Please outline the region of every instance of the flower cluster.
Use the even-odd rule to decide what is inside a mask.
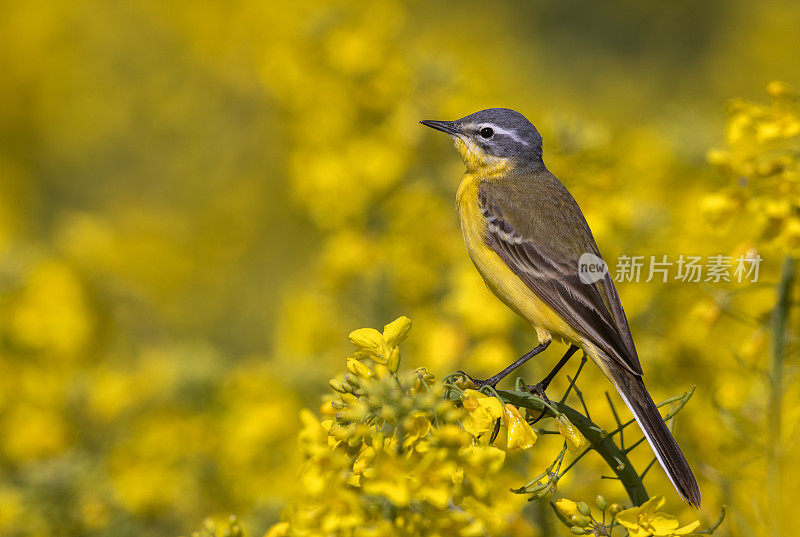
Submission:
[[[784,82],[772,81],[766,89],[774,101],[767,105],[741,100],[734,100],[728,104],[729,118],[726,135],[727,148],[711,150],[707,158],[732,180],[733,185],[705,197],[702,203],[702,211],[710,223],[728,229],[733,217],[739,215],[745,216],[749,230],[756,229],[755,239],[794,254],[800,253],[800,94]]]
[[[410,332],[411,320],[402,316],[379,331],[371,328],[358,329],[348,336],[357,349],[346,360],[346,373],[328,382],[333,392],[324,399],[319,417],[306,410],[301,413],[302,428],[298,442],[304,458],[300,475],[300,496],[284,510],[283,521],[271,527],[266,537],[326,535],[361,536],[474,536],[507,534],[512,520],[522,512],[519,499],[535,500],[553,493],[559,480],[593,447],[607,458],[605,437],[621,431],[625,425],[608,434],[588,419],[562,403],[548,402],[523,390],[497,391],[487,386],[476,390],[472,381],[460,372],[449,376],[440,383],[424,368],[400,372],[400,345]],[[642,507],[625,510],[615,504],[608,508],[612,518],[606,523],[606,502],[599,496],[600,518],[594,518],[589,507],[563,499],[554,503],[558,517],[576,533],[607,535],[616,527],[626,528],[632,537],[684,535],[697,525],[680,528],[672,516],[655,512],[664,499],[649,500]],[[546,414],[557,430],[538,430],[543,434],[559,435],[563,443],[560,453],[547,469],[522,487],[510,491],[505,482],[518,480],[525,469],[505,461],[513,450],[528,450],[536,444],[539,435],[531,424]],[[620,470],[628,464],[627,450],[613,452]],[[585,361],[585,356],[570,387],[581,397],[575,381]],[[563,471],[562,464],[568,456],[572,460]],[[582,430],[594,438],[590,443]]]
[[[716,368],[716,385],[723,388],[714,392],[722,409],[726,431],[717,437],[759,438],[741,452],[749,458],[738,463],[720,460],[717,465],[731,467],[732,480],[739,481],[758,465],[767,470],[758,493],[738,489],[732,502],[753,507],[750,516],[759,520],[751,526],[763,529],[765,535],[779,535],[789,531],[792,522],[786,516],[800,481],[795,465],[786,462],[798,455],[796,448],[789,449],[788,431],[797,430],[800,418],[795,410],[797,391],[789,388],[790,369],[797,367],[797,356],[789,342],[797,338],[795,323],[797,284],[797,259],[800,254],[800,93],[786,83],[773,81],[766,88],[773,101],[767,105],[737,99],[728,105],[730,116],[726,133],[727,149],[710,151],[709,160],[723,172],[730,185],[704,199],[703,206],[710,222],[729,230],[729,236],[740,243],[735,248],[751,257],[764,253],[764,260],[774,259],[767,281],[775,285],[774,292],[759,297],[755,290],[745,294],[722,293],[715,298],[717,311],[724,311],[737,321],[733,329],[747,337],[738,346],[736,367]],[[748,379],[746,386],[737,385],[744,373]],[[747,387],[761,385],[768,389],[756,390]],[[721,454],[731,448],[719,446]]]
[[[335,394],[323,404],[321,418],[305,410],[301,416],[303,427],[299,442],[305,459],[300,476],[303,495],[285,511],[285,521],[273,527],[268,535],[371,535],[480,536],[501,523],[490,509],[492,498],[498,491],[494,482],[505,461],[505,452],[478,439],[487,429],[486,425],[498,418],[505,420],[510,431],[509,446],[530,447],[535,439],[535,434],[516,408],[501,403],[498,399],[469,389],[462,406],[444,396],[445,389],[423,368],[399,374],[399,345],[406,336],[411,324],[408,318],[402,317],[385,327],[383,333],[373,329],[361,329],[350,334],[350,340],[358,347],[353,356],[347,359],[348,372],[329,383]]]
[[[529,423],[522,415],[519,409],[510,403],[504,403],[498,398],[470,388],[464,391],[463,407],[467,412],[467,418],[463,423],[464,429],[475,437],[478,438],[494,431],[501,421],[507,430],[507,449],[526,449],[532,447],[537,439],[537,435]]]
[[[628,537],[671,537],[691,534],[701,523],[696,521],[681,527],[677,519],[670,514],[658,511],[666,502],[662,496],[652,498],[640,506],[624,509],[617,503],[608,504],[604,496],[597,496],[595,509],[585,502],[577,502],[564,498],[551,503],[560,521],[568,526],[573,534],[582,535],[610,536],[618,528],[627,532]]]

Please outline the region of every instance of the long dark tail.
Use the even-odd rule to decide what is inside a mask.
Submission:
[[[636,376],[615,363],[610,363],[604,368],[644,433],[658,460],[670,479],[674,487],[683,498],[695,507],[700,507],[701,494],[696,480],[684,456],[671,433],[666,425],[640,377]]]

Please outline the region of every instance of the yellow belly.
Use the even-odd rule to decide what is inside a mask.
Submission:
[[[478,180],[468,172],[463,178],[458,190],[457,201],[462,231],[469,256],[491,291],[510,308],[533,325],[541,342],[554,338],[576,344],[585,349],[585,339],[532,291],[485,242],[485,225],[478,201]]]

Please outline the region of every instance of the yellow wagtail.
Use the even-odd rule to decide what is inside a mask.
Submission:
[[[495,385],[512,371],[546,348],[554,338],[572,345],[547,378],[533,388],[542,393],[557,372],[578,349],[582,349],[612,382],[631,411],[676,490],[692,505],[699,506],[701,495],[694,475],[643,383],[642,370],[626,318],[614,283],[607,270],[588,272],[578,267],[587,260],[603,263],[589,227],[577,203],[560,181],[546,168],[542,158],[542,139],[536,128],[521,114],[509,109],[495,108],[480,111],[455,121],[421,121],[425,125],[450,134],[467,167],[456,194],[462,231],[469,255],[491,291],[510,308],[533,325],[539,340],[539,345],[493,377],[475,383]]]

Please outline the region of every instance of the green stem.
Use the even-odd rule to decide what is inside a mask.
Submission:
[[[562,403],[550,402],[555,411],[565,414],[572,424],[580,431],[590,444],[590,447],[599,453],[623,485],[632,503],[638,506],[645,502],[649,498],[643,483],[627,456],[613,441],[613,437],[581,413]],[[516,406],[540,412],[547,408],[539,398],[525,392],[497,390],[500,396],[506,401]],[[548,408],[547,416],[555,416],[553,410]]]
[[[782,534],[780,523],[776,514],[781,512],[782,435],[781,431],[783,392],[784,361],[787,339],[787,325],[791,301],[791,288],[795,278],[796,266],[796,260],[792,256],[787,256],[784,261],[780,281],[777,288],[777,301],[772,314],[772,357],[770,371],[770,389],[767,420],[771,450],[768,462],[768,490],[769,504],[774,507],[770,510],[770,534],[778,536]]]
[[[564,403],[573,387],[575,387],[575,384],[581,372],[583,367],[587,361],[587,356],[584,352],[579,366],[573,378],[569,378],[570,382],[563,396],[559,401],[560,403]]]

